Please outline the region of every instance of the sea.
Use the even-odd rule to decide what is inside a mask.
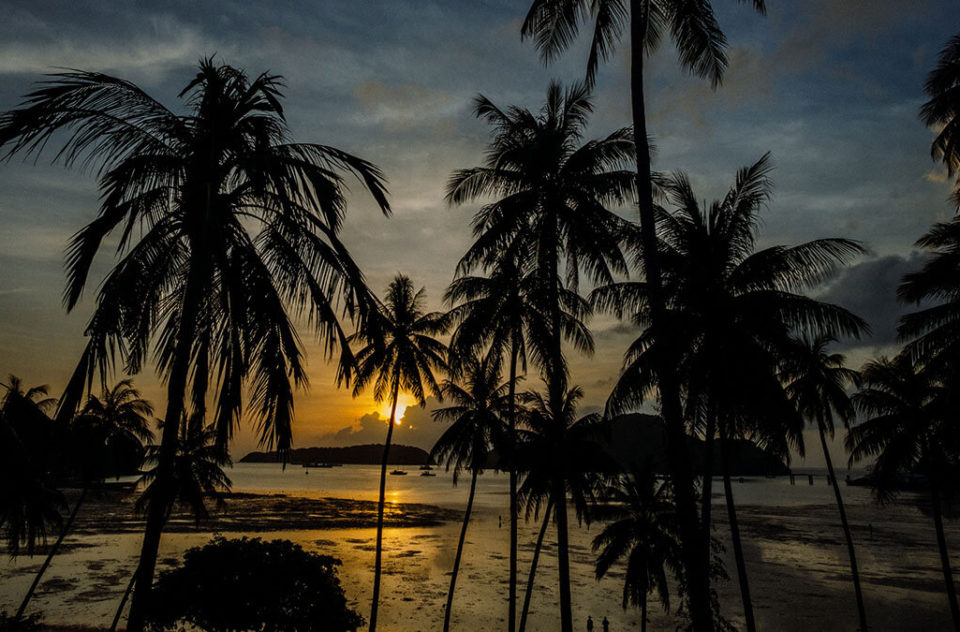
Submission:
[[[822,469],[796,469],[792,478],[736,477],[732,480],[759,628],[767,630],[856,629],[856,615],[849,583],[847,555],[839,525],[833,492]],[[932,526],[920,499],[907,494],[893,505],[879,506],[868,488],[840,484],[858,548],[868,606],[883,615],[871,628],[882,630],[939,629],[940,623],[949,623]],[[426,632],[440,629],[461,523],[452,519],[439,526],[385,529],[379,628],[387,632]],[[43,613],[46,623],[108,627],[138,556],[140,535],[87,533],[68,536],[66,551],[53,561],[31,609]],[[480,475],[452,611],[453,630],[502,630],[506,627],[508,546],[508,475],[490,470]],[[380,466],[348,465],[325,468],[272,464],[237,464],[228,470],[234,491],[316,498],[377,499]],[[603,579],[596,579],[593,540],[604,525],[580,523],[570,507],[570,552],[575,630],[585,630],[588,616],[599,630],[605,617],[611,631],[640,630],[640,610],[623,602],[624,567],[616,566]],[[368,618],[372,585],[375,533],[373,527],[237,533],[225,535],[291,539],[308,549],[340,559],[339,577],[351,606]],[[427,504],[464,511],[471,480],[464,471],[454,486],[453,474],[440,466],[424,477],[416,467],[401,467],[387,478],[386,502]],[[559,628],[555,530],[550,527],[532,586],[527,631],[553,632]],[[713,499],[717,559],[723,562],[729,578],[715,581],[723,614],[738,628],[743,620],[721,483],[714,480]],[[43,559],[22,557],[0,563],[0,610],[14,610]],[[160,550],[159,571],[176,565],[186,549],[207,543],[215,534],[209,531],[165,534]],[[519,593],[522,605],[540,520],[530,514],[520,524]],[[648,630],[675,630],[683,621],[651,597]],[[960,530],[952,523],[947,537],[960,542]],[[864,472],[843,470],[841,476],[860,477]],[[678,604],[674,585],[671,606]]]

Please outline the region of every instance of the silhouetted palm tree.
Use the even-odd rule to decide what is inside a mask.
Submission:
[[[534,583],[536,575],[540,553],[541,553],[543,541],[551,519],[553,506],[552,501],[548,499],[543,515],[541,526],[536,541],[533,555],[528,575],[528,579],[521,612],[518,631],[524,632],[525,630],[529,607],[534,588]],[[538,518],[536,510],[534,512],[534,519]]]
[[[668,482],[659,481],[650,467],[640,467],[630,473],[617,476],[601,493],[602,503],[594,511],[595,519],[608,523],[593,541],[593,551],[600,551],[596,564],[596,576],[598,580],[605,576],[611,567],[623,559],[626,563],[622,600],[623,609],[630,603],[641,608],[641,631],[646,632],[647,616],[647,594],[656,592],[665,611],[670,612],[669,577],[679,578],[682,573],[675,510]]]
[[[691,2],[679,0],[534,0],[521,29],[522,37],[533,37],[544,61],[550,61],[566,50],[576,39],[581,22],[593,18],[594,26],[586,76],[589,86],[593,83],[600,61],[610,57],[626,33],[630,39],[631,105],[635,146],[637,199],[643,247],[642,254],[644,274],[651,288],[651,317],[655,327],[662,329],[668,324],[657,246],[650,149],[645,109],[644,72],[645,56],[652,53],[668,31],[676,47],[682,67],[716,84],[720,83],[727,65],[725,38],[716,21],[710,0]],[[667,461],[674,483],[684,560],[688,573],[690,608],[695,629],[713,629],[709,585],[710,571],[705,539],[699,535],[692,470],[689,464],[680,400],[680,388],[669,371],[676,360],[666,348],[662,357],[656,360],[660,370],[658,387],[667,430],[666,443]],[[765,0],[752,0],[754,9],[765,13]]]
[[[861,631],[868,629],[855,550],[838,482],[827,443],[827,435],[833,437],[836,417],[847,427],[855,418],[855,410],[846,389],[859,383],[859,373],[844,366],[844,356],[838,353],[828,353],[827,348],[834,340],[831,336],[821,335],[811,339],[798,340],[787,360],[786,368],[782,375],[788,383],[786,388],[788,395],[804,418],[815,423],[818,431],[829,478],[832,483],[847,547]]]
[[[453,405],[431,411],[436,421],[451,421],[452,425],[439,437],[431,451],[431,457],[438,462],[445,462],[447,470],[453,467],[453,480],[454,486],[462,469],[468,470],[471,476],[469,496],[457,547],[444,616],[444,632],[450,629],[451,611],[465,538],[472,510],[477,478],[486,466],[492,450],[507,445],[508,428],[504,421],[512,408],[508,393],[511,384],[500,382],[499,362],[488,356],[481,359],[474,357],[464,362],[460,384],[453,380],[447,380],[441,385],[444,399],[452,401]]]
[[[182,92],[188,113],[176,115],[128,81],[98,73],[81,71],[56,74],[25,98],[24,106],[0,116],[0,143],[6,155],[38,156],[57,132],[67,132],[56,158],[66,165],[96,165],[102,203],[98,217],[75,235],[68,249],[65,300],[68,311],[79,302],[94,257],[106,235],[119,228],[119,262],[102,283],[87,333],[89,340],[60,404],[61,417],[72,416],[94,371],[104,372],[118,351],[129,373],[139,372],[156,341],[155,360],[168,388],[164,430],[158,453],[157,493],[172,493],[177,432],[189,388],[191,413],[203,417],[208,399],[215,402],[214,422],[220,443],[225,445],[239,416],[244,381],[253,382],[251,407],[264,445],[284,451],[290,446],[293,387],[305,382],[301,345],[286,310],[307,311],[328,352],[341,350],[341,371],[347,372],[351,358],[337,315],[337,301],[362,315],[371,306],[362,277],[337,236],[346,210],[340,169],[358,175],[384,212],[388,212],[381,174],[374,165],[330,146],[291,143],[281,102],[282,78],[265,73],[251,79],[244,72],[208,58]],[[165,516],[150,509],[141,555],[141,579],[134,595],[128,630],[142,632],[144,604],[152,581]]]
[[[42,386],[27,388],[17,376],[10,375],[6,384],[0,383],[6,391],[0,403],[0,523],[8,553],[15,558],[22,553],[33,555],[39,543],[45,543],[48,530],[60,530],[62,523],[61,513],[66,507],[63,495],[56,487],[51,471],[52,462],[56,455],[58,438],[53,430],[53,422],[47,414],[56,402],[46,397],[48,387]]]
[[[590,311],[577,293],[582,270],[596,283],[611,282],[614,273],[626,273],[626,264],[619,246],[629,225],[607,209],[627,202],[632,192],[633,174],[623,169],[632,159],[633,145],[629,129],[621,129],[603,139],[580,143],[592,105],[587,88],[577,84],[565,92],[554,82],[548,88],[547,101],[537,114],[515,106],[503,111],[485,97],[478,97],[475,112],[493,126],[493,136],[485,165],[455,172],[448,185],[448,201],[455,205],[482,198],[495,198],[475,215],[472,228],[476,239],[459,264],[461,274],[481,265],[490,269],[492,279],[502,274],[519,280],[512,292],[518,297],[511,309],[515,317],[524,312],[517,301],[527,301],[540,321],[536,327],[530,327],[531,317],[526,318],[528,340],[521,350],[520,320],[510,320],[498,325],[511,339],[511,376],[515,376],[516,355],[527,348],[550,380],[559,380],[566,371],[561,342],[565,339],[581,351],[592,351],[592,339],[581,321]],[[515,506],[513,502],[511,526],[511,569],[508,626],[513,631],[516,617]],[[489,333],[490,342],[496,346],[506,343],[506,335]]]
[[[937,66],[928,76],[924,90],[930,99],[921,107],[920,118],[926,125],[937,130],[937,136],[931,146],[931,152],[934,159],[944,162],[949,176],[960,175],[960,35],[953,36],[940,52]],[[960,178],[955,184],[954,202],[960,207]]]
[[[915,245],[930,252],[921,269],[905,275],[897,291],[898,298],[902,301],[917,304],[925,303],[929,306],[901,317],[898,329],[900,338],[908,342],[906,350],[923,364],[940,369],[945,368],[954,363],[960,352],[960,285],[956,272],[960,266],[960,221],[955,220],[934,224],[929,231],[918,240]]]
[[[143,443],[153,437],[148,424],[153,412],[152,404],[140,397],[139,391],[133,387],[131,379],[119,381],[112,389],[104,391],[101,399],[91,394],[80,415],[71,422],[71,434],[76,442],[72,448],[78,453],[72,459],[78,461],[79,477],[83,485],[81,493],[59,535],[23,599],[16,615],[16,620],[21,618],[42,578],[71,528],[91,486],[101,481],[107,476],[120,474],[118,455],[136,450],[140,457]]]
[[[412,395],[420,406],[425,405],[426,397],[432,394],[440,398],[441,390],[433,372],[446,370],[446,347],[432,336],[445,332],[449,325],[449,319],[444,313],[423,311],[424,289],[415,290],[412,281],[404,275],[397,275],[388,287],[385,300],[368,319],[368,325],[352,338],[366,344],[356,355],[357,364],[353,392],[356,397],[372,382],[374,399],[379,402],[388,396],[392,403],[381,467],[379,491],[374,585],[369,630],[375,632],[377,622],[382,554],[382,539],[386,473],[398,399],[401,390]]]
[[[845,441],[851,464],[875,456],[872,473],[875,489],[882,501],[892,497],[903,477],[919,475],[925,477],[928,486],[947,595],[955,629],[960,631],[960,614],[943,527],[942,500],[945,493],[954,492],[957,476],[957,457],[960,440],[956,422],[958,380],[955,367],[950,373],[935,372],[914,362],[907,353],[902,353],[893,359],[881,358],[867,364],[861,371],[863,386],[853,397],[855,407],[868,419],[850,429]]]
[[[777,375],[779,362],[797,330],[856,336],[867,324],[847,310],[806,297],[801,293],[816,286],[863,249],[857,243],[843,239],[822,239],[790,247],[780,245],[756,251],[758,214],[770,198],[769,157],[739,171],[735,183],[724,197],[703,209],[686,176],[679,172],[663,182],[663,190],[676,208],[675,212],[658,211],[661,259],[669,327],[659,329],[653,324],[649,282],[627,282],[597,289],[592,298],[599,307],[630,315],[639,326],[650,325],[627,352],[624,371],[609,398],[608,409],[615,414],[633,409],[647,398],[660,376],[657,346],[673,348],[680,362],[670,370],[682,379],[689,419],[705,418],[706,459],[702,489],[703,519],[709,521],[713,439],[717,433],[732,538],[748,631],[755,628],[727,464],[728,442],[743,434],[786,455],[788,441],[802,451],[802,421],[787,399]],[[709,522],[703,524],[709,538]]]
[[[526,428],[519,433],[520,440],[517,449],[517,462],[523,473],[523,479],[519,488],[519,500],[526,504],[527,515],[536,514],[544,503],[549,502],[553,507],[557,533],[558,574],[561,612],[561,631],[572,632],[572,604],[570,586],[567,503],[568,495],[573,502],[578,520],[588,522],[598,482],[597,474],[609,470],[611,459],[595,440],[601,416],[596,413],[576,418],[577,404],[584,394],[579,387],[566,388],[566,383],[563,379],[547,382],[547,394],[527,393],[524,398],[529,408],[525,416]]]

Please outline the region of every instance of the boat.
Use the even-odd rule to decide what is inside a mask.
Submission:
[[[424,471],[419,475],[422,477],[434,477],[437,475],[431,471]]]
[[[407,472],[402,470],[397,469],[390,472],[390,475],[407,475]]]
[[[308,468],[331,468],[335,466],[331,463],[319,462],[309,462],[307,463],[303,463],[301,467]]]
[[[431,471],[433,468],[428,464],[424,464],[419,467],[420,470],[425,471]]]

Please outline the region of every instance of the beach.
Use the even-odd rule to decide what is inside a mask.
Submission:
[[[160,571],[174,566],[185,549],[207,543],[213,535],[291,539],[309,550],[339,557],[341,581],[353,608],[368,617],[372,578],[376,509],[376,466],[348,466],[325,469],[242,464],[231,469],[236,494],[212,520],[197,526],[188,515],[175,516],[165,533],[157,566]],[[831,489],[820,475],[810,487],[804,475],[792,486],[787,479],[739,478],[733,482],[758,628],[764,630],[854,630],[858,626],[844,543]],[[453,488],[450,474],[440,470],[437,477],[422,477],[411,467],[408,475],[388,478],[380,629],[401,632],[424,632],[439,629],[469,481]],[[881,508],[864,487],[842,487],[857,549],[870,625],[874,630],[936,630],[950,627],[932,520],[922,510],[922,499],[909,493]],[[43,613],[45,624],[108,627],[137,559],[141,524],[130,513],[132,499],[113,492],[81,508],[75,531],[65,539],[64,552],[53,561],[30,608]],[[505,628],[507,583],[507,476],[489,471],[480,478],[453,609],[453,629],[492,630]],[[584,630],[588,614],[598,623],[606,616],[612,630],[639,630],[639,611],[620,607],[623,573],[618,567],[600,582],[594,578],[591,542],[602,525],[578,525],[571,508],[571,560],[575,628]],[[559,626],[552,528],[547,535],[531,601],[530,632],[548,632]],[[721,555],[731,578],[716,585],[723,615],[742,628],[742,610],[720,485],[714,487],[715,536],[726,545]],[[37,556],[0,562],[0,609],[14,611],[44,558]],[[520,526],[520,579],[522,596],[539,523],[531,519]],[[678,621],[651,598],[649,630],[674,630]],[[960,531],[954,521],[947,521],[947,544],[960,542]]]

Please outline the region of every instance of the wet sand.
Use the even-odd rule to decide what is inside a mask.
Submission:
[[[834,505],[819,503],[788,506],[746,505],[738,508],[758,626],[763,631],[856,630],[857,620],[844,543]],[[185,549],[206,543],[214,533],[291,539],[312,550],[341,558],[340,576],[349,600],[360,613],[368,617],[372,574],[376,502],[269,494],[239,494],[214,519],[197,527],[187,516],[178,516],[163,538],[158,569],[171,568]],[[848,507],[860,564],[869,623],[874,630],[941,630],[951,627],[932,521],[908,496],[883,508],[869,502]],[[142,524],[128,514],[130,499],[115,498],[97,501],[81,512],[78,531],[66,539],[67,550],[54,561],[30,610],[44,611],[47,624],[108,626],[136,560]],[[401,632],[429,632],[440,628],[462,512],[450,508],[410,503],[388,505],[380,618],[381,630]],[[470,526],[453,613],[454,629],[493,630],[505,628],[506,608],[507,527],[498,527],[498,507],[479,507]],[[595,559],[590,544],[600,525],[577,527],[571,510],[571,563],[576,629],[584,629],[588,613],[598,622],[607,615],[612,631],[639,630],[639,614],[634,608],[620,609],[623,570],[618,568],[598,582],[591,571]],[[530,632],[553,632],[558,628],[554,533],[549,530],[531,605]],[[724,614],[738,627],[742,627],[742,613],[724,507],[715,496],[715,535],[727,544],[723,556],[730,579],[716,586]],[[0,562],[0,609],[13,610],[42,562],[40,556]],[[521,525],[521,596],[538,526],[532,522]],[[679,622],[651,600],[649,630],[674,630]],[[947,529],[948,543],[960,543],[960,529],[951,521]],[[748,496],[743,485],[734,487]]]

